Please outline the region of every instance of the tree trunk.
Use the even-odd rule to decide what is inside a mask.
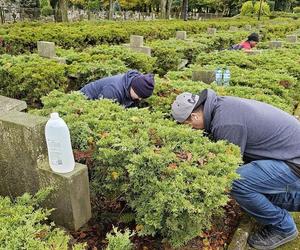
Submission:
[[[167,18],[170,19],[171,17],[171,12],[172,4],[173,0],[168,0],[167,11]]]
[[[166,6],[167,0],[160,0],[160,17],[163,19],[167,18],[166,17]]]
[[[113,16],[113,0],[109,0],[109,12],[108,19],[111,20],[112,20]]]
[[[183,0],[182,7],[182,19],[185,21],[187,21],[188,15],[188,0]]]

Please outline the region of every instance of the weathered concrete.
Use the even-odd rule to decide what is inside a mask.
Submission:
[[[176,31],[176,39],[181,40],[186,40],[187,36],[187,35],[186,31]]]
[[[286,41],[289,43],[297,43],[297,35],[287,35],[286,37]]]
[[[142,47],[144,45],[143,36],[133,35],[131,35],[130,38],[130,47]]]
[[[235,32],[239,31],[239,28],[235,26],[230,26],[229,31]]]
[[[233,237],[231,242],[228,247],[228,250],[254,250],[254,248],[251,248],[247,243],[248,236],[257,228],[258,228],[258,224],[256,223],[254,219],[252,219],[247,215],[243,215],[240,224]],[[278,250],[300,250],[300,235],[298,235],[298,237],[294,240],[280,247],[276,248]],[[298,212],[294,212],[290,214],[293,216],[293,217],[297,226],[298,230],[300,230],[300,213]]]
[[[247,244],[247,240],[250,233],[254,226],[254,222],[248,215],[244,214],[241,219],[239,226],[236,231],[232,239],[232,240],[227,249],[230,250],[242,250],[246,248]]]
[[[61,174],[55,173],[49,169],[48,161],[43,161],[38,164],[39,170],[40,186],[45,187],[50,185],[55,186],[56,190],[47,200],[44,205],[50,208],[54,207],[57,209],[52,213],[51,218],[55,221],[59,221],[60,225],[64,225],[67,229],[77,230],[91,218],[91,206],[89,200],[90,195],[89,190],[88,170],[86,166],[78,163],[76,163],[75,168],[72,172],[65,174]]]
[[[208,34],[211,35],[215,35],[217,31],[217,29],[215,28],[208,28],[207,31]]]
[[[91,215],[89,189],[87,171],[87,167],[79,164],[76,165],[76,169],[70,173],[66,174],[57,174],[52,172],[48,164],[48,157],[45,139],[44,131],[47,118],[37,116],[15,111],[11,111],[0,114],[0,177],[0,195],[14,197],[22,195],[24,192],[35,193],[42,187],[49,185],[54,185],[59,188],[52,194],[54,198],[48,201],[51,206],[56,209],[53,215],[53,219],[57,224],[73,230],[78,228],[88,221]]]
[[[64,64],[66,64],[66,58],[58,57],[54,57],[51,59],[53,59],[59,63]]]
[[[252,30],[252,26],[248,24],[249,25],[245,25],[244,28],[246,31],[251,31]]]
[[[281,48],[282,46],[282,42],[280,41],[270,41],[269,44],[269,48],[272,49],[277,48]]]
[[[143,53],[149,56],[151,56],[151,48],[149,47],[143,46],[143,36],[131,35],[130,38],[130,44],[124,44],[125,47],[127,47],[136,52]]]
[[[188,60],[186,59],[182,59],[180,63],[177,67],[178,70],[180,70],[184,68],[185,68],[188,63]]]
[[[149,47],[142,46],[144,47],[130,47],[132,51],[143,53],[149,56],[151,56],[151,48]]]
[[[54,42],[40,41],[37,42],[38,53],[41,57],[50,58],[56,57],[55,49],[55,45]]]
[[[27,106],[26,102],[10,98],[4,96],[0,96],[0,114],[5,112],[14,111],[22,111],[26,109],[27,107]]]
[[[192,80],[195,81],[201,81],[205,83],[209,84],[215,81],[215,71],[211,70],[194,70],[192,74]]]

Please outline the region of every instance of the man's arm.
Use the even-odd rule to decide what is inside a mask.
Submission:
[[[241,154],[244,154],[247,142],[247,129],[245,126],[239,125],[224,125],[222,126],[218,126],[217,128],[213,129],[212,134],[213,138],[217,140],[226,140],[234,144],[239,146],[241,151]]]

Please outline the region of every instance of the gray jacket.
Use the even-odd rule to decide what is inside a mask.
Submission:
[[[205,131],[209,133],[215,140],[226,140],[239,146],[243,155],[245,160],[248,161],[263,159],[273,159],[282,160],[286,162],[299,177],[300,175],[300,122],[293,116],[279,109],[267,104],[253,100],[227,96],[217,96],[213,90],[206,90],[206,100],[204,104],[204,113]]]

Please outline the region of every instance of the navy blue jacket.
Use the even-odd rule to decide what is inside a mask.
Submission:
[[[134,103],[131,97],[129,92],[132,79],[137,76],[141,74],[135,70],[131,70],[125,73],[113,76],[100,79],[90,83],[84,86],[80,91],[84,94],[90,99],[94,100],[97,99],[105,98],[114,100],[124,106],[127,107],[131,106]]]
[[[300,122],[293,116],[279,109],[267,104],[253,100],[227,96],[217,96],[215,92],[209,88],[204,106],[204,115],[205,131],[209,133],[215,140],[226,140],[239,146],[246,161],[265,159],[275,159],[285,161],[296,174],[300,177]]]

